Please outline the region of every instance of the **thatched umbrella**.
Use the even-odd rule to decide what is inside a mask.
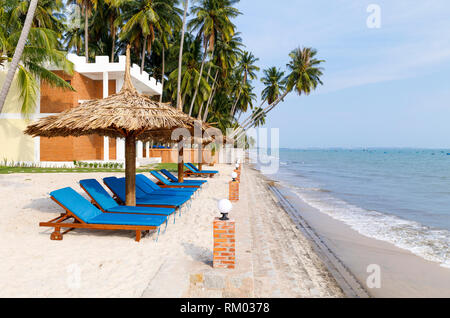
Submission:
[[[127,46],[127,59],[124,83],[120,92],[103,99],[88,101],[75,108],[67,110],[57,115],[46,117],[27,127],[25,133],[32,136],[49,137],[58,137],[92,135],[108,136],[114,138],[125,138],[125,165],[126,187],[126,204],[134,207],[136,203],[135,188],[136,162],[136,140],[146,141],[159,135],[168,137],[177,128],[193,129],[194,119],[168,105],[161,104],[138,92],[132,84],[130,72],[130,46]],[[179,163],[181,170],[183,165]]]

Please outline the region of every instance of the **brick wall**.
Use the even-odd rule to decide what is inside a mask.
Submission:
[[[54,71],[57,75],[69,82],[76,91],[73,92],[59,88],[52,87],[45,82],[41,82],[41,113],[58,113],[70,108],[77,107],[79,100],[99,99],[103,97],[103,81],[94,81],[79,73],[75,72],[72,76],[68,75],[61,71]],[[59,138],[41,138],[41,161],[62,161],[85,160],[103,160],[103,137],[93,135],[74,138],[75,137]],[[111,160],[116,160],[116,148],[115,139],[110,139],[109,150]],[[116,93],[116,84],[115,80],[110,80],[108,89],[110,95]]]
[[[115,160],[117,159],[116,154],[116,139],[114,138],[109,138],[109,156],[110,160]]]
[[[235,221],[231,220],[223,221],[216,217],[213,224],[214,241],[213,258],[213,267],[216,268],[234,269],[236,264],[235,255]]]

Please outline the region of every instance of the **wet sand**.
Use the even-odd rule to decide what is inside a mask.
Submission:
[[[437,263],[425,260],[405,250],[399,248],[389,243],[364,236],[360,234],[341,221],[336,220],[305,203],[294,193],[285,188],[278,187],[284,196],[296,207],[300,214],[323,240],[333,252],[348,268],[356,277],[372,297],[450,297],[450,269],[442,267]],[[368,266],[373,264],[379,266],[381,288],[369,288],[366,281],[373,272],[368,273]]]

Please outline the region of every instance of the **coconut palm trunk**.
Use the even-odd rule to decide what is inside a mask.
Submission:
[[[238,133],[237,138],[238,139],[250,128],[254,125],[256,121],[264,115],[266,115],[278,105],[289,93],[289,91],[286,91],[282,96],[278,98],[275,102],[268,106],[247,124],[241,128],[242,131]]]
[[[258,114],[251,113],[253,114],[241,123],[239,128],[235,129],[231,136],[235,135],[235,133],[239,131],[241,129],[240,127],[245,127],[251,120],[252,122],[254,118],[257,117]],[[264,100],[259,107],[260,109],[263,106],[266,101]]]
[[[111,26],[112,40],[111,58],[111,63],[114,63],[115,54],[116,36],[116,31],[114,25],[113,27],[114,20],[111,20],[112,28]]]
[[[207,53],[207,46],[205,46],[205,49],[201,66],[199,79],[198,79],[196,87],[190,107],[189,112],[189,116],[193,115],[192,114],[193,109],[198,92],[201,81],[203,75],[203,71],[206,59]]]
[[[185,32],[186,19],[188,7],[188,0],[185,0],[184,14],[183,18],[181,39],[179,56],[178,67],[178,72],[177,93],[177,109],[182,111],[183,105],[182,106],[181,95],[181,74],[183,51]]]
[[[205,111],[203,118],[203,121],[206,122],[208,115],[210,106],[215,95],[217,89],[215,87],[211,95],[206,108]]]
[[[141,64],[140,73],[142,74],[144,69],[145,63],[145,56],[147,44],[147,36],[145,36],[144,40],[143,49],[142,47]]]
[[[38,0],[31,0],[23,28],[11,63],[4,83],[2,89],[0,93],[0,113],[1,113],[13,80],[16,71],[22,56],[27,39],[30,31],[38,2]]]
[[[162,69],[161,84],[162,86],[160,98],[160,103],[162,103],[164,89],[165,73],[165,53],[164,42],[162,45]]]
[[[90,62],[89,61],[89,21],[89,11],[87,3],[85,6],[85,53],[86,63]]]
[[[236,109],[236,107],[240,98],[242,91],[242,89],[240,89],[239,93],[235,102],[231,110],[230,115],[233,116],[234,116]]]
[[[208,99],[207,106],[207,108],[210,102],[211,98],[213,95],[216,89],[216,85],[217,77],[219,74],[219,70],[217,70],[216,75],[215,77],[214,75],[214,80],[213,85],[211,89],[211,94],[210,94]],[[202,103],[198,112],[197,119],[202,119],[203,103]]]

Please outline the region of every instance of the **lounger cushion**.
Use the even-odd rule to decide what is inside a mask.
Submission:
[[[107,212],[122,213],[146,214],[159,215],[164,215],[168,216],[172,215],[175,211],[175,209],[171,208],[165,208],[143,207],[138,207],[122,206],[118,205],[118,206],[108,209]]]
[[[84,222],[90,224],[130,225],[159,226],[168,220],[166,216],[140,215],[116,214],[111,214],[103,213],[78,193],[69,187],[54,191],[50,195],[73,214],[79,218]]]
[[[142,207],[135,207],[121,206],[116,203],[96,179],[88,179],[86,180],[81,180],[80,183],[83,187],[94,200],[98,204],[100,205],[103,210],[107,212],[122,213],[146,214],[157,215],[164,215],[168,216],[174,213],[176,209],[170,208],[164,208]]]
[[[160,194],[180,196],[186,196],[191,197],[193,193],[194,193],[199,189],[193,188],[189,188],[169,189],[165,189],[160,187],[151,180],[144,175],[140,174],[139,174],[137,175],[136,176],[136,182],[139,187],[145,192],[151,194],[152,192],[156,194]]]
[[[195,173],[202,174],[218,174],[219,172],[220,171],[205,170],[199,171],[196,167],[192,165],[185,164],[183,165],[191,171]]]
[[[81,179],[80,184],[88,193],[94,200],[96,202],[105,210],[118,206],[117,202],[113,199],[97,180],[93,179],[87,179],[82,181]]]
[[[146,205],[169,206],[176,206],[176,207],[180,206],[189,200],[189,198],[184,198],[165,196],[158,196],[148,195],[148,196],[136,198],[137,205]],[[119,198],[122,202],[126,202],[125,187],[125,179],[118,179],[113,177],[102,179],[105,183]],[[139,191],[137,187],[136,192]]]
[[[124,214],[111,214],[103,213],[90,220],[89,224],[99,224],[122,225],[150,226],[160,227],[159,226],[166,222],[167,218],[166,216],[148,215]]]
[[[102,214],[102,212],[93,205],[82,196],[70,187],[69,187],[51,192],[50,194],[54,199],[60,203],[71,212],[80,218],[83,222],[88,223],[92,219]]]

